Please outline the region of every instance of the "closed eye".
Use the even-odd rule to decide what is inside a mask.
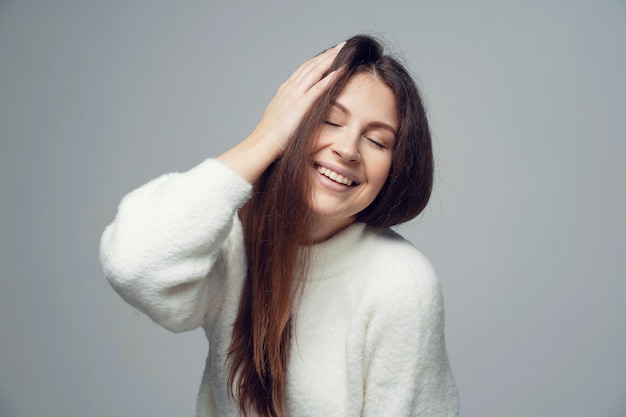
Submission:
[[[331,126],[336,127],[341,127],[341,125],[328,120],[325,120],[324,123]]]
[[[380,149],[385,149],[385,145],[371,138],[367,137],[364,138],[366,139],[375,146]]]

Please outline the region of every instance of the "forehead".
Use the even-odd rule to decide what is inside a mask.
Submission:
[[[398,122],[397,109],[395,97],[389,86],[376,76],[368,72],[361,72],[352,76],[338,95],[335,100],[336,103],[347,110],[350,114],[374,121],[380,121],[391,125],[397,129]]]

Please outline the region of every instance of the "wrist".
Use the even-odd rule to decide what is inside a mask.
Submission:
[[[277,141],[272,139],[271,137],[260,132],[254,132],[237,145],[217,158],[219,160],[236,172],[250,183],[255,183],[269,165],[282,155],[282,150]]]
[[[243,142],[252,150],[259,153],[256,155],[263,155],[271,160],[268,164],[280,158],[284,152],[285,149],[284,140],[281,141],[279,137],[275,132],[257,127]]]

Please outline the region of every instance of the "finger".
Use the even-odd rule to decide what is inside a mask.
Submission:
[[[322,94],[329,88],[340,73],[342,69],[342,67],[331,72],[309,88],[305,94],[303,98],[307,106],[309,106],[318,99],[321,94]]]
[[[301,82],[306,79],[310,79],[310,74],[313,73],[320,76],[314,77],[316,81],[320,79],[322,74],[327,71],[339,52],[347,42],[344,41],[320,54],[307,62],[305,64],[298,73],[295,78],[295,82]]]
[[[337,54],[345,44],[345,41],[308,60],[302,64],[300,66],[287,81],[296,84],[300,84],[311,72],[317,69],[316,73],[320,73],[320,79],[324,71],[319,72],[320,65],[324,65],[326,71]]]
[[[309,89],[323,78],[325,74],[327,74],[336,56],[337,55],[327,55],[324,59],[316,61],[313,65],[308,66],[305,71],[302,71],[297,78],[291,81],[287,84],[286,88],[290,90],[297,95],[306,93]]]

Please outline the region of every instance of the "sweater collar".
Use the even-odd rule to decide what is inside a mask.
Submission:
[[[309,273],[311,279],[315,280],[328,278],[336,275],[355,265],[355,262],[362,258],[365,247],[361,242],[365,236],[367,227],[365,223],[353,223],[327,240],[314,245],[310,247],[311,253]]]

